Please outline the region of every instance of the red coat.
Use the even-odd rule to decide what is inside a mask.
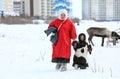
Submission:
[[[76,39],[77,35],[76,34],[76,30],[72,22],[68,19],[66,19],[63,24],[60,28],[58,32],[58,39],[57,43],[53,45],[53,49],[52,53],[53,51],[52,55],[52,59],[55,58],[65,58],[70,59],[71,53],[71,39]],[[51,23],[50,24],[48,28],[54,26],[56,26],[58,29],[59,25],[63,22],[61,21],[63,20],[57,19],[55,20]]]

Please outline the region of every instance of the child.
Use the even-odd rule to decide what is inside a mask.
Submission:
[[[86,41],[86,37],[84,33],[80,33],[82,34],[79,34],[78,39],[80,41],[73,41],[73,43],[72,44],[75,51],[75,54],[73,60],[73,67],[76,69],[80,68],[81,69],[86,69],[87,66],[88,68],[88,58],[87,60],[88,51],[91,55],[92,48],[90,44],[89,46],[88,43]]]

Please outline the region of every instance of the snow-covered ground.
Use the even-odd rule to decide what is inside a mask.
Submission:
[[[108,47],[106,45],[106,41],[104,47],[101,47],[101,38],[95,37],[93,39],[94,45],[92,55],[89,55],[89,62],[90,66],[88,69],[84,70],[74,70],[74,68],[72,66],[72,59],[74,52],[72,48],[72,52],[71,61],[69,65],[68,63],[68,70],[64,72],[59,71],[55,70],[55,64],[53,63],[51,63],[51,58],[52,50],[51,43],[49,40],[49,39],[44,32],[45,29],[47,29],[48,24],[28,25],[30,24],[22,25],[10,25],[0,24],[0,79],[120,79],[120,53],[120,43],[119,43],[115,46],[112,45]],[[96,26],[97,27],[106,27],[111,30],[113,31],[118,29],[119,27],[120,29],[120,22],[103,22],[85,21],[81,21],[80,26],[78,26],[76,25],[77,34],[84,32],[87,36],[88,37],[86,30],[87,28]],[[106,38],[105,41],[107,40]]]

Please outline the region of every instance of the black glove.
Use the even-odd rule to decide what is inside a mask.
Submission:
[[[72,46],[75,46],[77,43],[77,41],[73,41],[72,44]]]
[[[90,45],[88,45],[88,51],[90,55],[92,51],[92,46]]]

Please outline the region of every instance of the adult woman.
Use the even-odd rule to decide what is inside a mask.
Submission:
[[[53,63],[57,63],[56,66],[56,70],[66,71],[67,69],[67,63],[69,63],[71,54],[71,39],[76,39],[76,37],[77,37],[75,28],[73,24],[67,17],[67,12],[64,8],[63,10],[60,10],[59,13],[59,17],[52,22],[50,23],[48,28],[53,27],[53,26],[57,28],[58,30],[58,38],[57,42],[53,45],[52,61]]]

